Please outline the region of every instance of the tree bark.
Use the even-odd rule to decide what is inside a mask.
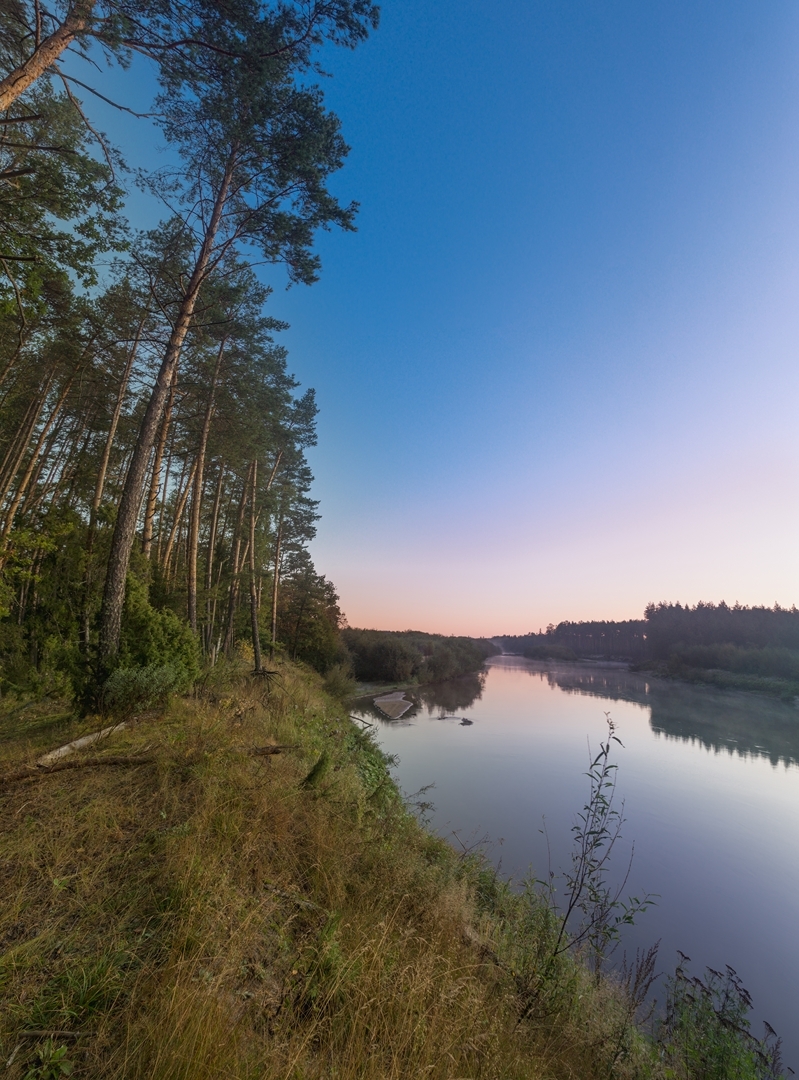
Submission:
[[[224,645],[224,652],[229,653],[233,643],[234,621],[238,596],[240,565],[239,561],[241,553],[242,531],[245,511],[247,502],[252,465],[250,466],[242,492],[234,535],[234,543],[232,565],[231,564],[232,575],[228,601],[228,609]]]
[[[141,320],[138,325],[132,346],[125,364],[109,429],[100,463],[90,514],[88,548],[91,551],[96,523],[96,516],[101,504],[110,457],[126,392],[130,374],[147,316],[145,315]]]
[[[68,14],[63,23],[51,34],[38,44],[32,55],[21,65],[0,81],[0,112],[4,112],[40,77],[57,61],[60,56],[87,27],[89,16],[94,5],[93,0],[80,0]]]
[[[168,574],[175,543],[175,539],[182,520],[189,493],[191,489],[194,477],[196,474],[197,464],[195,460],[191,467],[185,488],[180,495],[177,501],[176,509],[172,527],[165,551],[163,562],[163,568],[165,576]]]
[[[151,481],[146,504],[142,543],[142,552],[145,558],[149,560],[151,555],[154,520],[160,487],[160,478],[164,452],[171,422],[176,382],[173,378],[154,458]]]
[[[258,674],[262,669],[258,613],[255,555],[255,531],[256,513],[255,509],[257,476],[257,459],[252,462],[252,480],[250,504],[249,535],[249,581],[252,637],[254,656],[254,669]]]
[[[282,543],[283,520],[281,516],[276,537],[273,580],[272,595],[271,628],[271,634],[270,657],[274,655],[277,639],[276,631],[277,625],[277,612],[281,541]]]
[[[204,637],[204,651],[210,654],[212,645],[214,624],[215,605],[212,604],[213,570],[214,554],[225,471],[224,463],[220,463],[219,472],[209,528],[205,582],[206,606],[206,615]]]
[[[35,446],[32,450],[28,466],[7,512],[5,521],[0,538],[0,547],[4,546],[13,525],[17,510],[36,467],[40,453],[51,427],[61,410],[72,385],[76,372],[68,379],[51,413],[40,434]]]
[[[43,388],[37,393],[33,395],[23,418],[7,449],[0,471],[0,506],[5,501],[21,465],[44,406],[54,377],[54,372],[48,376]]]
[[[201,431],[197,456],[187,543],[187,615],[192,631],[197,632],[197,564],[202,496],[204,484],[204,474],[206,450],[214,409],[215,390],[221,367],[227,338],[223,338],[219,346]]]
[[[215,201],[213,209],[193,271],[182,300],[143,420],[126,479],[112,541],[101,612],[99,649],[100,667],[108,668],[118,652],[128,569],[140,511],[147,466],[173,378],[177,369],[183,345],[192,321],[200,289],[208,274],[210,261],[229,191],[235,165],[235,152],[231,152]]]

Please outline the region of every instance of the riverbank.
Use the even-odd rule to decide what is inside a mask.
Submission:
[[[522,658],[540,662],[550,662],[558,664],[593,665],[603,668],[615,668],[694,685],[706,685],[725,690],[737,690],[766,695],[788,703],[799,702],[799,681],[793,679],[731,671],[721,668],[702,668],[684,663],[677,659],[635,662],[601,658],[596,656],[582,657],[569,650],[559,650],[551,655],[543,648],[535,655],[526,655]]]
[[[611,977],[598,978],[570,951],[553,957],[553,915],[534,896],[513,894],[478,856],[459,854],[426,831],[402,803],[377,744],[353,724],[312,673],[284,663],[269,687],[237,671],[216,672],[197,697],[174,701],[162,715],[150,714],[94,745],[77,750],[48,771],[32,765],[44,754],[107,722],[78,720],[63,706],[3,702],[0,729],[0,883],[6,903],[0,915],[0,1047],[10,1080],[72,1075],[96,1080],[225,1078],[383,1080],[474,1078],[658,1078],[667,1075],[660,1051],[635,1027],[632,988]]]
[[[726,690],[738,690],[766,695],[777,698],[784,702],[799,702],[799,682],[789,679],[730,671],[718,668],[700,668],[677,662],[667,661],[663,662],[648,662],[629,665],[629,671],[651,674],[663,678],[691,684],[703,684]]]

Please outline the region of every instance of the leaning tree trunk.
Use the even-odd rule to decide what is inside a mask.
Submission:
[[[16,492],[7,511],[5,520],[0,537],[0,549],[4,546],[13,525],[18,508],[36,468],[40,453],[51,428],[62,408],[72,386],[77,369],[67,381],[50,415],[45,424],[33,449],[24,475],[18,484]]]
[[[0,83],[0,112],[4,112],[40,77],[55,64],[61,55],[87,27],[90,14],[94,5],[93,0],[81,0],[67,16],[63,23],[51,34],[38,43],[32,55],[21,65],[7,75]]]
[[[202,496],[204,485],[204,469],[207,445],[214,409],[215,390],[221,367],[226,341],[223,337],[219,347],[201,431],[197,456],[187,543],[187,615],[192,631],[197,632],[197,564]]]
[[[128,569],[140,512],[148,463],[174,375],[176,371],[185,339],[192,322],[200,289],[207,276],[217,234],[222,218],[235,166],[235,152],[231,152],[218,192],[211,216],[196,263],[182,300],[142,423],[127,475],[112,540],[100,618],[99,657],[101,668],[109,668],[118,652]]]

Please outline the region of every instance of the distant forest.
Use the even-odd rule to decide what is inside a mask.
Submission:
[[[510,635],[494,638],[506,651],[537,659],[603,659],[625,661],[666,673],[690,676],[692,671],[721,671],[734,673],[742,677],[738,685],[753,689],[760,688],[759,680],[782,680],[799,681],[799,611],[795,608],[730,606],[722,601],[718,604],[701,602],[692,607],[678,603],[649,604],[642,620],[573,622],[567,621],[547,627],[545,632],[516,636]]]
[[[498,652],[497,645],[487,640],[464,637],[449,637],[409,630],[400,632],[356,629],[348,628],[340,632],[347,649],[354,674],[358,680],[372,682],[436,682],[479,670],[488,656]]]

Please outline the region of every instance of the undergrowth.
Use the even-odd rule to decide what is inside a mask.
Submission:
[[[377,743],[352,724],[315,676],[283,663],[269,684],[227,668],[206,679],[196,697],[179,700],[115,733],[112,744],[85,752],[86,768],[20,778],[20,769],[43,752],[93,729],[91,719],[78,720],[53,706],[3,702],[0,750],[0,778],[0,889],[6,901],[0,914],[0,1052],[9,1080],[70,1076],[107,1080],[195,1080],[199,1078],[285,1080],[455,1080],[530,1080],[691,1077],[688,1065],[674,1053],[667,1059],[635,1023],[635,993],[623,979],[597,973],[574,951],[553,950],[560,924],[537,893],[517,894],[477,855],[460,855],[422,827],[402,803]]]

